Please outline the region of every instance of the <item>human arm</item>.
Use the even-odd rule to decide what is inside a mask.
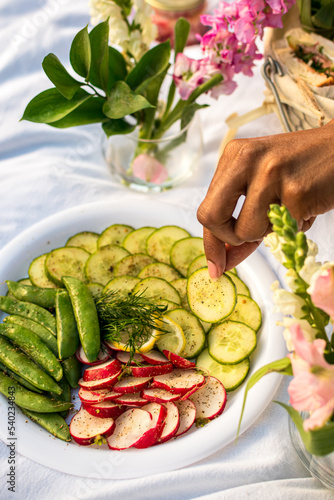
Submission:
[[[237,265],[256,249],[264,237],[271,229],[267,214],[270,203],[277,203],[285,205],[296,220],[300,229],[304,231],[310,228],[317,216],[334,208],[334,119],[325,126],[321,128],[250,139],[242,139],[230,141],[221,157],[205,198],[198,209],[198,220],[204,227],[204,246],[211,278],[217,278],[225,271]],[[245,200],[237,220],[232,215],[240,195],[245,195]]]

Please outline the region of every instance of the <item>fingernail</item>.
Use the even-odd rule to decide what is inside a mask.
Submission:
[[[210,278],[215,281],[216,280],[220,277],[219,276],[218,270],[216,266],[212,261],[208,260],[207,262],[209,274]]]

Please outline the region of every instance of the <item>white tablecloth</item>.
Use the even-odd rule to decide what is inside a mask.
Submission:
[[[78,0],[2,0],[0,7],[0,174],[0,248],[25,229],[44,218],[67,208],[86,203],[127,196],[129,191],[113,180],[104,162],[100,146],[103,136],[98,125],[64,130],[53,129],[46,126],[19,121],[29,100],[39,92],[51,86],[41,68],[43,57],[52,51],[66,64],[71,40],[76,32],[89,22],[88,5]],[[310,477],[293,450],[288,433],[287,416],[283,409],[272,403],[266,409],[256,423],[241,436],[237,445],[233,443],[206,459],[184,469],[138,479],[115,481],[72,477],[39,465],[20,455],[17,460],[16,494],[9,492],[5,484],[8,471],[8,448],[0,441],[0,499],[15,498],[31,500],[54,499],[110,499],[161,500],[173,498],[180,500],[199,498],[203,500],[234,499],[328,499],[333,496],[316,480]],[[227,129],[224,120],[233,112],[243,113],[262,104],[264,85],[257,67],[254,78],[238,77],[239,87],[231,97],[222,97],[201,113],[205,145],[200,167],[191,179],[170,191],[156,195],[143,195],[195,208],[203,198],[215,168],[219,143]],[[321,246],[320,259],[333,259],[333,239],[334,213],[329,213],[319,218],[309,234]],[[274,115],[269,115],[241,128],[237,137],[258,136],[281,132],[280,124]],[[263,254],[283,281],[284,271],[262,247]],[[274,398],[287,402],[287,380],[284,380]]]

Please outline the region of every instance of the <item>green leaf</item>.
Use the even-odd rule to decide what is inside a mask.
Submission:
[[[77,33],[72,42],[70,50],[70,61],[72,66],[76,73],[85,78],[85,80],[87,79],[89,74],[91,63],[91,49],[87,26]]]
[[[177,22],[176,23],[174,31],[174,52],[175,50],[174,58],[174,62],[178,53],[182,53],[186,45],[190,30],[190,24],[187,20],[183,18],[179,18]]]
[[[87,100],[85,101],[72,111],[63,118],[54,122],[50,123],[51,126],[58,128],[65,128],[95,123],[102,122],[109,119],[103,114],[102,108],[105,100],[99,97],[92,96]]]
[[[198,110],[208,107],[208,105],[207,104],[201,105],[195,102],[193,102],[184,108],[181,118],[181,129],[185,128],[191,121]]]
[[[119,51],[114,48],[109,46],[109,74],[108,91],[108,95],[114,83],[120,80],[125,80],[127,73],[127,69],[125,60],[123,56]]]
[[[334,19],[334,1],[329,4],[324,6],[318,10],[316,14],[312,17],[313,24],[319,28],[326,29],[330,29],[333,27]]]
[[[111,90],[107,100],[102,108],[105,115],[112,119],[119,119],[143,109],[153,107],[144,97],[131,91],[130,87],[124,81],[117,81]]]
[[[311,10],[311,0],[299,0],[298,3],[300,15],[300,20],[303,27],[305,26],[308,27],[312,27]]]
[[[108,77],[105,73],[109,67],[106,64],[106,52],[109,52],[108,47],[109,25],[108,20],[104,21],[95,26],[89,34],[90,45],[91,49],[91,65],[89,75],[89,82],[93,85],[103,89]]]
[[[144,111],[144,117],[139,134],[140,138],[150,139],[152,134],[156,112],[156,108],[162,83],[167,73],[169,66],[154,80],[152,80],[146,89],[145,96],[150,103],[155,108],[149,108]]]
[[[320,429],[310,431],[306,432],[303,427],[303,420],[299,412],[290,406],[281,402],[275,401],[279,405],[286,409],[293,421],[301,437],[308,452],[313,455],[324,456],[334,451],[334,422],[328,423]]]
[[[126,79],[126,82],[132,90],[137,90],[138,94],[145,89],[149,82],[166,69],[169,63],[171,49],[169,41],[160,44],[147,51],[128,75]]]
[[[50,53],[43,59],[42,66],[44,71],[48,77],[58,90],[65,98],[70,99],[73,97],[82,84],[73,78],[67,71],[58,58],[54,54]]]
[[[127,134],[131,132],[136,128],[137,124],[138,123],[131,124],[124,119],[120,119],[114,120],[109,120],[103,123],[102,127],[108,138],[109,137],[113,135],[126,134]]]
[[[33,98],[28,104],[21,119],[22,120],[26,120],[38,123],[51,123],[61,119],[78,107],[78,106],[91,97],[92,96],[82,89],[78,90],[71,100],[66,99],[55,87],[44,91]]]
[[[292,376],[292,371],[290,359],[286,357],[270,363],[262,367],[253,374],[248,381],[246,385],[241,413],[237,432],[237,436],[238,436],[244,411],[247,395],[249,390],[264,376],[269,373],[275,372],[283,375],[287,375]]]

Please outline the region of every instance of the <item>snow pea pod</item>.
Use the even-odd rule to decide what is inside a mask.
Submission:
[[[47,413],[52,413],[67,410],[73,407],[73,404],[50,398],[50,397],[30,391],[24,387],[23,387],[15,380],[0,371],[0,392],[7,398],[10,396],[15,395],[15,403],[22,408],[36,412]]]
[[[89,361],[92,362],[96,360],[100,350],[100,332],[97,312],[94,300],[88,287],[81,281],[77,278],[73,277],[63,277],[62,280],[69,294],[73,308],[82,347]]]
[[[7,367],[15,373],[39,389],[45,391],[51,391],[61,395],[62,390],[54,380],[41,368],[22,351],[16,347],[4,337],[0,336],[0,361]]]
[[[59,381],[63,375],[63,371],[60,363],[51,351],[35,333],[22,326],[14,324],[0,324],[0,334],[10,340],[33,359],[38,364],[50,375],[56,380]]]
[[[42,391],[32,385],[21,377],[16,374],[10,370],[4,365],[1,362],[0,364],[0,370],[7,374],[8,375],[13,378],[17,381],[23,386],[30,390],[34,391],[38,393],[42,393]]]
[[[40,288],[36,286],[32,285],[27,285],[17,282],[9,280],[6,280],[7,285],[9,290],[15,298],[19,300],[24,301],[35,304],[47,309],[55,307],[56,297],[57,290],[49,288]]]
[[[20,326],[24,327],[38,335],[42,341],[46,344],[56,357],[58,356],[57,340],[55,336],[48,330],[37,322],[21,316],[14,315],[10,315],[5,317],[3,321],[4,323],[20,325]]]
[[[55,319],[51,313],[45,309],[37,305],[18,300],[10,297],[0,296],[0,310],[1,310],[9,314],[15,314],[21,316],[26,317],[33,320],[42,325],[49,330],[52,334],[56,335],[56,323]]]
[[[72,388],[77,388],[78,386],[78,382],[81,377],[81,364],[74,355],[62,361],[62,365],[64,374],[66,379]]]
[[[62,401],[69,402],[70,404],[71,400],[71,390],[70,386],[65,377],[63,377],[58,383],[62,390],[62,394],[58,395],[51,393],[51,396]],[[59,413],[64,418],[66,418],[68,411],[64,411]]]
[[[58,438],[64,441],[71,441],[71,437],[68,426],[64,419],[57,413],[41,413],[33,412],[29,410],[21,408],[21,411],[26,415],[33,421],[42,427],[46,429],[49,433]]]
[[[64,290],[58,290],[56,300],[56,314],[57,336],[57,340],[58,354],[60,359],[64,359],[73,355],[77,349],[80,343],[79,335],[71,301],[68,293]]]

